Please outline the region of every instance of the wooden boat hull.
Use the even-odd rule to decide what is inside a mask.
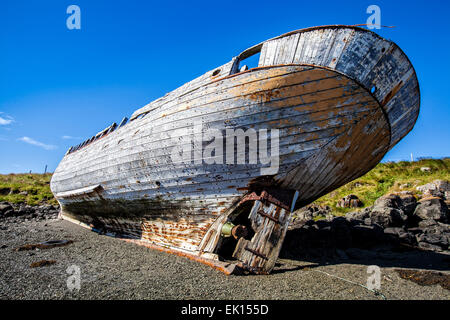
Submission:
[[[233,60],[136,111],[128,124],[90,141],[87,145],[67,153],[53,175],[51,187],[62,208],[62,216],[121,236],[144,241],[201,257],[217,259],[223,245],[231,240],[225,239],[222,230],[227,221],[247,225],[252,235],[235,243],[234,255],[247,270],[268,273],[275,263],[292,211],[362,175],[375,166],[389,149],[412,128],[418,113],[418,85],[413,68],[395,45],[361,29],[345,27],[323,27],[284,35],[251,48]],[[279,144],[275,170],[271,172],[267,163],[251,161],[254,151],[248,146],[241,148],[234,145],[235,138],[227,135],[228,130],[240,130],[248,133],[249,140],[258,138],[258,146]],[[236,71],[241,60],[257,51],[261,51],[259,67],[243,72]],[[204,157],[208,144],[219,141],[223,145],[221,161],[216,149]],[[367,49],[366,53],[353,49],[345,54],[353,42]],[[399,72],[392,72],[393,61],[402,67]],[[346,49],[336,40],[345,37]],[[372,68],[367,69],[360,61],[366,61]],[[192,158],[182,158],[188,151]],[[232,148],[227,149],[227,144],[232,140]],[[237,163],[240,156],[244,163]],[[216,133],[214,137],[205,134]]]

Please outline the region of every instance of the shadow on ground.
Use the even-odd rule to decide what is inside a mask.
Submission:
[[[323,228],[317,228],[305,226],[295,227],[287,231],[286,237],[279,258],[302,262],[309,265],[298,267],[298,269],[307,267],[311,268],[316,266],[338,264],[376,265],[383,268],[399,268],[444,271],[450,271],[450,255],[445,252],[437,252],[420,249],[412,245],[403,243],[403,239],[391,234],[387,235],[381,232],[375,232],[371,228],[355,230],[334,225],[331,223]],[[273,271],[278,273],[293,270],[282,268]]]

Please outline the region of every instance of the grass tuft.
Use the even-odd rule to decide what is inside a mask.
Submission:
[[[57,202],[50,189],[50,181],[52,174],[48,173],[46,174],[16,174],[0,175],[0,201],[5,201],[18,204],[22,203],[30,205],[49,204],[57,205]]]
[[[356,211],[356,208],[340,208],[336,207],[337,202],[348,194],[356,194],[363,203],[364,207],[372,206],[375,200],[384,195],[390,193],[404,191],[410,191],[416,194],[420,194],[416,189],[416,187],[433,181],[438,179],[445,180],[450,180],[450,157],[443,159],[422,159],[418,161],[410,162],[406,161],[381,163],[365,175],[345,185],[318,199],[314,203],[320,205],[329,205],[335,215],[343,215],[347,212]],[[420,171],[422,167],[427,167],[431,169],[429,172]]]

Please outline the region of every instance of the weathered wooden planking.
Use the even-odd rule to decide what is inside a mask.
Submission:
[[[420,100],[417,78],[409,60],[396,45],[366,30],[343,26],[327,26],[294,31],[249,48],[226,64],[212,70],[134,112],[126,126],[112,125],[66,154],[52,177],[51,188],[61,205],[63,216],[138,240],[186,253],[217,259],[216,252],[221,244],[221,228],[230,219],[234,219],[246,211],[239,205],[243,196],[252,192],[261,177],[261,164],[244,163],[238,165],[176,162],[170,156],[175,146],[199,146],[191,129],[195,123],[202,123],[204,129],[275,129],[279,130],[279,172],[271,177],[271,186],[287,192],[301,191],[290,209],[303,205],[367,172],[411,129],[417,118]],[[251,239],[240,238],[234,254],[247,269],[262,273],[270,272],[277,258],[290,217],[290,211],[271,203],[255,202],[249,218],[256,235]],[[239,73],[240,61],[260,51],[259,68]],[[233,156],[247,158],[248,151],[235,148]]]
[[[280,251],[291,218],[292,212],[272,204],[265,204],[261,201],[255,201],[250,213],[249,218],[255,231],[255,234],[250,241],[243,238],[239,240],[233,253],[233,257],[237,259],[241,262],[243,268],[255,273],[264,274],[270,273],[274,267]]]
[[[287,45],[285,39],[292,39],[292,34],[297,32],[300,36],[295,53],[294,63],[325,66],[341,72],[361,83],[367,90],[372,92],[384,109],[388,116],[391,128],[391,148],[412,129],[417,119],[420,103],[419,84],[413,67],[407,57],[399,47],[393,43],[380,37],[374,33],[364,29],[353,27],[344,28],[335,26],[326,26],[292,32],[265,42],[262,49],[265,53],[265,59],[263,65],[269,65],[273,58],[269,55],[273,52],[265,49],[276,45],[278,50],[292,50],[292,44]],[[291,59],[282,59],[278,58],[277,62],[281,64],[292,63]],[[286,48],[279,48],[283,44]]]
[[[295,146],[313,143],[313,149],[319,148],[347,130],[346,126],[351,125],[356,120],[366,116],[365,111],[368,107],[377,108],[377,104],[367,93],[358,95],[355,99],[344,100],[349,106],[339,104],[339,99],[344,96],[346,91],[353,92],[358,91],[353,82],[340,75],[334,78],[328,70],[321,76],[314,75],[323,71],[308,68],[307,74],[298,66],[301,77],[291,72],[290,76],[297,81],[287,81],[286,93],[278,79],[274,82],[279,93],[260,100],[261,95],[271,89],[267,82],[259,83],[252,80],[248,88],[244,87],[235,93],[240,95],[236,103],[247,107],[244,113],[237,107],[231,109],[239,116],[231,122],[229,116],[221,120],[211,119],[212,123],[219,128],[231,125],[235,128],[247,128],[251,125],[255,129],[271,127],[279,129],[281,133],[280,154],[282,170],[286,164],[291,167],[304,157],[300,154],[306,150]],[[142,142],[149,141],[139,152],[139,145],[123,150],[118,146],[116,152],[108,153],[108,157],[114,154],[114,159],[102,160],[95,162],[83,160],[87,155],[78,152],[71,154],[72,164],[66,165],[74,171],[59,172],[54,181],[64,183],[69,187],[73,186],[73,175],[90,182],[96,181],[103,185],[106,191],[105,197],[125,194],[132,198],[154,197],[158,195],[177,195],[192,198],[198,195],[208,198],[208,194],[214,196],[224,189],[236,189],[229,199],[244,193],[249,181],[259,176],[260,165],[237,167],[230,173],[228,165],[196,166],[191,165],[188,170],[184,164],[177,166],[170,162],[171,145],[160,148],[161,144],[151,136],[142,136]],[[318,94],[315,82],[313,87],[311,80],[320,79],[324,89]],[[122,137],[113,137],[121,132],[119,130],[105,139],[120,141]],[[178,117],[174,123],[184,124],[183,117]],[[318,146],[315,139],[323,137],[324,141]],[[228,176],[219,180],[210,176],[214,175]],[[93,148],[90,152],[95,156],[101,153]],[[128,150],[137,152],[135,160]],[[187,183],[183,178],[196,177]],[[283,158],[290,155],[292,159],[288,162]],[[236,77],[228,80],[243,82]],[[294,85],[299,81],[305,81],[303,85]],[[255,104],[241,103],[256,100]],[[134,120],[146,123],[145,118]],[[299,153],[298,157],[292,156],[293,151]],[[262,122],[258,121],[258,115],[262,116]],[[245,74],[250,80],[255,77]],[[282,67],[291,71],[292,67]],[[153,163],[159,160],[168,162]],[[235,192],[240,188],[244,189],[240,192]],[[263,78],[268,74],[264,71]],[[190,110],[196,109],[195,104]],[[204,120],[203,114],[198,115]],[[265,112],[259,112],[262,107]],[[140,158],[144,155],[149,155],[145,158]],[[108,175],[104,177],[105,169]],[[304,104],[298,104],[300,100]],[[206,113],[209,109],[203,109]],[[112,181],[109,177],[115,177]],[[286,99],[292,96],[291,100]]]

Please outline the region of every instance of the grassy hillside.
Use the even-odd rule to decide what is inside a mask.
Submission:
[[[385,194],[391,192],[408,190],[416,192],[415,188],[419,186],[437,179],[450,180],[450,158],[444,159],[426,159],[414,162],[408,162],[386,163],[378,164],[375,168],[365,175],[318,199],[315,203],[321,205],[327,205],[331,207],[336,214],[343,214],[349,211],[354,211],[354,208],[336,208],[337,201],[347,195],[352,194],[357,195],[364,204],[364,207],[371,206],[376,199]],[[10,174],[8,175],[0,175],[0,201],[7,201],[13,203],[27,203],[31,205],[36,205],[40,203],[58,204],[54,199],[49,186],[51,174]],[[432,170],[429,172],[421,172],[420,167],[428,167]]]
[[[433,181],[437,179],[450,180],[450,158],[443,159],[425,159],[413,162],[404,161],[400,162],[381,163],[365,175],[316,200],[314,204],[323,205],[329,205],[335,214],[344,214],[350,211],[355,211],[355,208],[336,208],[337,201],[347,195],[352,194],[357,195],[366,207],[373,205],[375,200],[385,194],[393,192],[406,191],[411,191],[417,194],[416,187]],[[429,172],[423,172],[419,169],[426,166],[432,170]]]
[[[26,203],[32,205],[37,205],[42,203],[57,204],[50,189],[50,185],[51,173],[46,174],[18,174],[0,175],[0,201],[7,201],[11,203]]]

